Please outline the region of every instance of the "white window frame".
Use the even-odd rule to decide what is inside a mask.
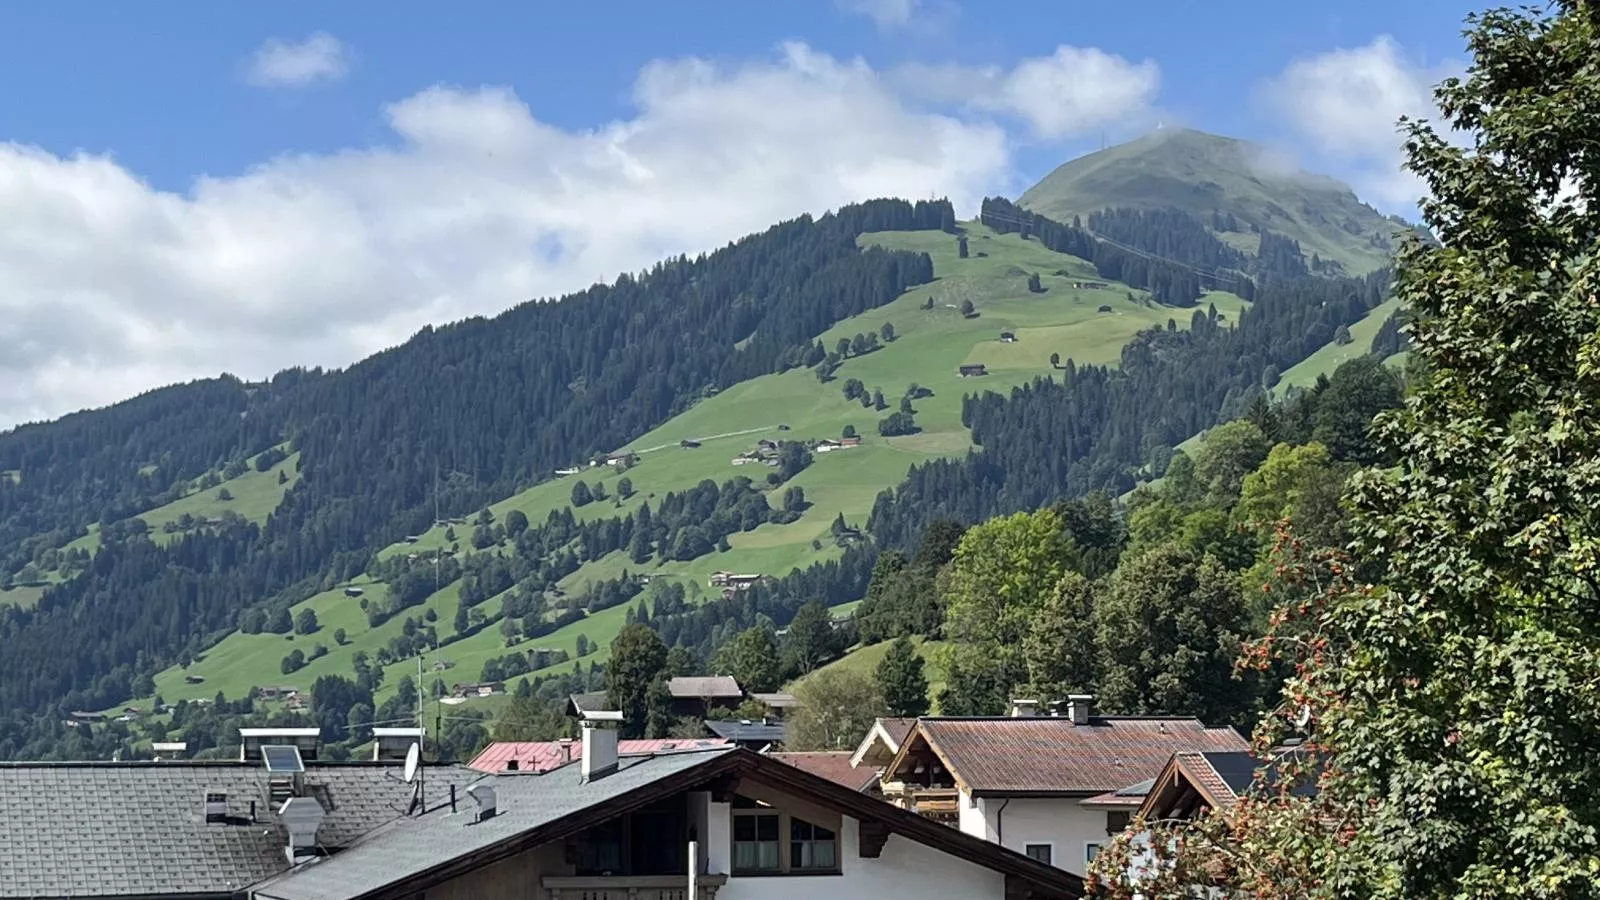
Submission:
[[[1056,857],[1056,844],[1052,841],[1024,841],[1022,851],[1024,855],[1028,855],[1028,848],[1042,846],[1049,849],[1050,859],[1047,864],[1053,866],[1057,866]]]

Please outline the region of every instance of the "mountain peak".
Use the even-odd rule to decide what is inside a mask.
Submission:
[[[1291,158],[1245,140],[1180,127],[1159,129],[1127,142],[1064,163],[1022,195],[1020,205],[1061,222],[1102,209],[1120,207],[1150,209],[1177,208],[1209,222],[1213,214],[1230,215],[1245,226],[1269,230],[1298,241],[1305,253],[1338,262],[1349,273],[1367,272],[1388,263],[1397,224],[1360,200],[1349,186],[1331,177],[1304,172]]]

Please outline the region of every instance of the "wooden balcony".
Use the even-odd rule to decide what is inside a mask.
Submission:
[[[726,881],[726,875],[697,875],[698,897],[690,897],[687,875],[672,876],[606,876],[584,877],[546,876],[540,880],[547,900],[714,900],[718,890]]]
[[[959,820],[960,794],[956,788],[924,788],[908,787],[906,792],[907,808],[925,817],[953,825]]]

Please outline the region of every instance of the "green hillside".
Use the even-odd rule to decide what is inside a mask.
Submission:
[[[878,643],[853,647],[846,655],[822,667],[812,674],[799,679],[796,684],[822,671],[847,671],[856,672],[871,678],[890,647],[893,641],[883,641]],[[924,675],[929,685],[928,696],[932,702],[944,687],[946,675],[941,652],[946,645],[945,641],[933,641],[919,636],[912,638],[919,656],[924,659]]]
[[[1344,344],[1333,342],[1324,346],[1300,363],[1286,371],[1273,391],[1280,394],[1291,387],[1307,387],[1315,383],[1318,377],[1331,374],[1343,363],[1371,352],[1373,339],[1385,322],[1398,308],[1398,300],[1390,300],[1375,308],[1348,329],[1352,340]]]
[[[717,483],[741,474],[760,480],[768,470],[759,465],[734,465],[733,458],[762,438],[798,440],[837,438],[851,424],[863,439],[860,447],[816,454],[811,465],[770,495],[773,506],[790,485],[802,486],[810,506],[797,521],[729,535],[730,550],[683,562],[632,564],[621,551],[584,566],[561,582],[569,593],[629,571],[685,581],[690,597],[709,595],[709,575],[721,569],[779,575],[840,554],[829,527],[841,513],[851,525],[863,526],[879,491],[899,483],[914,463],[971,449],[970,436],[960,420],[962,395],[978,390],[1004,391],[1051,373],[1050,354],[1082,363],[1115,364],[1123,345],[1142,329],[1175,320],[1186,328],[1189,311],[1170,310],[1119,284],[1107,289],[1077,289],[1073,282],[1095,277],[1092,265],[1013,235],[998,235],[978,223],[967,223],[971,257],[960,260],[954,238],[939,231],[864,234],[860,243],[929,253],[937,279],[884,306],[844,321],[823,335],[824,346],[892,324],[895,338],[879,350],[847,359],[826,384],[807,368],[750,379],[709,398],[624,447],[640,458],[626,473],[635,493],[629,500],[616,499],[618,471],[593,465],[576,475],[552,478],[490,506],[497,521],[517,509],[539,524],[553,511],[570,507],[574,481],[605,485],[609,499],[573,508],[575,518],[614,517],[709,478]],[[334,589],[306,601],[324,625],[320,635],[231,635],[185,672],[175,667],[156,678],[157,689],[167,700],[241,694],[252,685],[279,684],[305,688],[321,673],[349,672],[355,651],[377,652],[411,618],[433,608],[440,641],[452,640],[456,587],[452,584],[420,606],[370,631],[357,601]],[[443,647],[428,660],[450,659],[446,682],[476,680],[485,660],[512,652],[492,625]],[[625,621],[627,607],[616,607],[517,647],[574,650],[580,633],[601,649],[584,661],[604,661],[605,649]],[[382,551],[381,558],[449,547],[469,556],[471,525],[456,524],[453,542],[442,524]],[[913,402],[919,433],[885,439],[876,432],[879,419],[894,411],[912,383],[933,392]],[[842,385],[852,377],[883,393],[888,408],[878,412],[843,396]],[[329,652],[290,676],[279,671],[282,658],[297,647],[307,654],[320,642]],[[1212,293],[1207,301],[1235,320],[1245,303],[1232,294]],[[380,699],[417,665],[412,658],[390,665]],[[981,362],[989,375],[963,379],[957,368]],[[337,647],[329,636],[335,627],[345,627],[349,644]],[[1029,292],[1029,274],[1039,274],[1043,293]],[[970,299],[976,315],[964,317],[959,307]],[[366,596],[381,597],[383,585],[370,584]],[[477,607],[494,616],[497,598]],[[1000,341],[1002,330],[1015,334],[1015,343]],[[205,680],[187,683],[185,673]]]
[[[1230,213],[1242,223],[1259,226],[1298,241],[1304,253],[1339,262],[1349,274],[1366,273],[1387,264],[1395,233],[1407,228],[1360,201],[1349,187],[1331,178],[1300,172],[1271,158],[1265,148],[1239,140],[1186,129],[1168,129],[1064,163],[1022,195],[1019,205],[1064,223],[1104,208],[1127,207],[1154,209],[1176,207],[1209,222],[1212,212]],[[1250,253],[1259,238],[1251,233],[1223,233],[1221,238]]]

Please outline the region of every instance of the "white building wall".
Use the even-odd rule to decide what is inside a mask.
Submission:
[[[960,898],[964,900],[1005,900],[1005,876],[898,835],[890,835],[878,859],[859,858],[858,820],[845,816],[839,834],[840,876],[819,875],[731,877],[717,893],[718,900],[927,900],[931,898]]]
[[[960,815],[961,831],[1021,852],[1030,844],[1049,844],[1052,848],[1052,864],[1080,876],[1085,873],[1087,844],[1094,843],[1104,846],[1108,841],[1105,811],[1084,809],[1076,798],[1027,799],[1023,798],[978,798],[974,807],[963,794]]]

